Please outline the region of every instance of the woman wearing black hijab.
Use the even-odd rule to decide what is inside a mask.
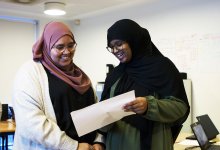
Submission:
[[[189,106],[183,83],[178,70],[172,62],[167,57],[163,56],[152,42],[148,31],[140,26],[134,21],[127,19],[116,21],[108,30],[107,37],[108,50],[119,59],[120,63],[107,77],[105,81],[105,86],[103,91],[101,101],[117,95],[133,90],[135,90],[136,99],[131,102],[124,105],[123,109],[126,111],[132,111],[137,114],[128,116],[102,129],[102,130],[106,132],[106,150],[172,150],[174,141],[180,130],[183,123],[187,118],[189,113]]]

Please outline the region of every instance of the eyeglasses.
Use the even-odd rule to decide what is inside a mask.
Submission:
[[[67,45],[61,44],[54,45],[52,48],[54,48],[58,51],[56,52],[63,53],[66,48],[69,52],[72,52],[76,49],[77,43],[71,43]]]
[[[127,42],[125,41],[118,41],[114,43],[114,45],[107,46],[106,49],[111,53],[115,53],[123,49],[123,44]],[[118,51],[115,51],[116,50]]]

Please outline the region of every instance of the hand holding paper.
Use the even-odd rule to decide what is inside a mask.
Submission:
[[[92,105],[82,109],[75,111],[71,112],[72,119],[73,121],[78,134],[80,136],[84,135],[90,132],[105,126],[109,124],[119,120],[124,117],[135,113],[131,112],[125,112],[122,108],[125,104],[135,99],[135,95],[133,90],[129,92],[125,93],[98,103]]]

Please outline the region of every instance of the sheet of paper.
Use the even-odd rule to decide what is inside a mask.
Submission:
[[[84,108],[76,111],[71,112],[71,116],[78,134],[78,136],[81,136],[86,134],[90,132],[105,126],[109,124],[119,120],[124,117],[135,113],[131,112],[126,112],[122,109],[123,105],[135,99],[135,95],[133,90],[129,92],[125,93],[109,99],[103,101]]]
[[[182,141],[176,144],[178,144],[190,146],[199,146],[198,142],[196,141],[198,140],[192,140],[186,139]]]

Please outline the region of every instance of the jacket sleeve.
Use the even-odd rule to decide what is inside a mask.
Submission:
[[[23,66],[18,73],[15,79],[13,91],[13,97],[12,101],[15,112],[16,126],[16,135],[18,139],[26,142],[25,144],[33,143],[31,145],[37,145],[46,149],[74,150],[76,150],[78,146],[78,142],[72,139],[66,135],[64,131],[61,131],[56,122],[55,116],[51,102],[49,96],[48,82],[47,78],[44,79],[40,76],[46,76],[44,69],[37,69],[36,65],[32,62]],[[49,106],[46,104],[50,104]],[[48,90],[47,92],[44,91]]]
[[[147,112],[145,116],[147,119],[159,122],[166,123],[171,123],[171,124],[183,117],[186,112],[188,108],[186,104],[182,101],[172,96],[168,97],[165,99],[157,99],[153,96],[147,96],[148,105],[148,109]]]

